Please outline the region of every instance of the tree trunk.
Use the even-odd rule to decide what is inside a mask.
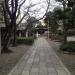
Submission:
[[[11,21],[10,25],[9,25],[7,29],[6,27],[6,30],[3,41],[3,47],[1,51],[1,53],[8,53],[13,52],[9,50],[8,47],[8,43],[10,42],[10,38],[13,30],[13,21]]]
[[[65,29],[64,28],[64,32],[63,35],[64,33],[63,38],[63,44],[66,44],[67,42],[67,32],[66,34],[67,30]]]
[[[65,0],[63,2],[63,5],[64,12],[63,23],[63,31],[64,29],[63,35],[64,33],[63,38],[63,44],[66,44],[67,40],[67,33],[66,35],[67,32],[66,27],[66,23],[65,12],[66,3]]]
[[[13,32],[14,30],[13,35],[13,46],[16,46],[16,16],[15,14],[14,21],[14,25],[13,23],[14,27],[14,29]]]

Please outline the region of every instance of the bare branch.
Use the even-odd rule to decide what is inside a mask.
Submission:
[[[48,11],[50,4],[50,0],[48,0],[47,4],[48,2],[48,5],[46,11],[42,18],[32,21],[31,24],[40,20],[44,18],[44,17]],[[21,22],[23,19],[23,18],[27,15],[23,16]],[[29,25],[27,25],[26,29],[27,31],[27,29]],[[31,6],[28,7],[31,8]],[[19,25],[21,23],[20,21]],[[35,6],[34,4],[33,6]],[[39,10],[40,10],[40,9],[39,8]],[[29,10],[29,12],[30,12],[30,11]],[[38,12],[39,12],[39,11],[38,10]],[[29,18],[30,18],[30,17],[29,16]]]
[[[18,13],[16,19],[19,17],[20,11],[20,10],[22,6],[25,2],[27,0],[23,0],[23,2],[19,5],[18,9]]]
[[[27,14],[28,14],[29,8],[28,9],[26,13],[25,13],[17,25],[18,26],[22,21]]]
[[[11,17],[11,10],[10,12],[8,4],[9,0],[5,0],[5,5],[8,13],[11,19],[12,15]]]
[[[27,16],[28,13],[30,8],[34,7],[34,6],[38,4],[34,4],[32,5],[31,5],[27,7],[22,11],[24,11],[24,15],[23,16],[17,25],[19,25],[21,23],[25,16]],[[27,9],[27,12],[25,14],[25,9]]]

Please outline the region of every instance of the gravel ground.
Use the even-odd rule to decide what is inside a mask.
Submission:
[[[49,42],[52,47],[52,49],[53,47],[56,53],[64,64],[72,74],[73,75],[75,75],[75,54],[62,53],[64,52],[60,50],[59,51],[60,42],[49,41]]]
[[[10,71],[17,63],[22,56],[27,52],[28,49],[29,51],[30,46],[22,45],[18,45],[20,46],[14,47],[9,48],[14,52],[10,54],[4,54],[0,55],[0,75],[7,75]]]

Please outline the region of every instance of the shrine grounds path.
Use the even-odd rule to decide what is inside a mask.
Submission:
[[[30,49],[31,50],[26,51],[28,52],[26,53],[25,54],[16,65],[9,73],[8,75],[72,75],[69,71],[63,64],[59,58],[56,54],[55,52],[48,42],[45,38],[46,37],[39,37],[39,39],[38,37],[36,41],[35,39],[35,42]]]

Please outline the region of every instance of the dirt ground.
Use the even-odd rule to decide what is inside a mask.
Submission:
[[[70,54],[58,53],[58,54],[63,62],[72,74],[73,75],[75,75],[75,55]]]
[[[22,56],[27,52],[28,49],[29,51],[30,46],[24,45],[20,45],[16,47],[12,47],[10,48],[13,52],[14,53],[7,54],[3,54],[1,55],[0,53],[0,75],[7,75],[10,71],[17,63]]]
[[[49,42],[53,49],[54,49],[56,53],[64,64],[72,74],[73,75],[75,75],[75,54],[64,53],[64,52],[59,49],[60,43],[61,42],[57,42],[51,41]]]

